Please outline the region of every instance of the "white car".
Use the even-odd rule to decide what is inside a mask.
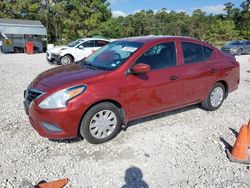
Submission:
[[[73,63],[78,61],[86,57],[87,57],[105,45],[111,42],[111,41],[107,39],[95,38],[83,38],[74,41],[65,46],[57,46],[51,49],[46,52],[46,57],[49,63],[54,64],[58,64],[65,65]]]

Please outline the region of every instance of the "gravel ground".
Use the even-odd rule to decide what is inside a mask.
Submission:
[[[127,131],[123,131],[114,139],[107,143],[99,145],[92,145],[83,140],[71,140],[55,141],[40,137],[32,128],[24,112],[22,104],[23,98],[23,91],[32,80],[41,72],[52,67],[45,61],[45,54],[30,55],[22,54],[13,54],[5,55],[1,54],[0,59],[0,83],[1,87],[0,104],[0,148],[1,152],[0,159],[0,187],[18,187],[24,177],[34,183],[43,180],[51,181],[60,178],[69,178],[70,182],[67,187],[95,187],[100,188],[123,187],[174,187],[250,187],[250,166],[228,162],[225,152],[225,145],[232,145],[235,140],[235,130],[238,131],[241,125],[247,122],[250,116],[250,56],[243,56],[237,57],[241,65],[241,83],[239,89],[231,94],[220,109],[214,112],[207,112],[201,109],[196,105],[165,113],[131,122]]]

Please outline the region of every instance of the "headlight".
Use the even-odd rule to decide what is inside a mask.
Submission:
[[[43,100],[38,106],[43,109],[54,109],[65,108],[67,105],[68,101],[84,92],[84,91],[86,88],[86,86],[82,85],[77,86],[72,87],[62,90],[61,90],[51,95]]]

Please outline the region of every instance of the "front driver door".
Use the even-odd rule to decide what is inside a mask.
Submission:
[[[177,59],[176,51],[175,42],[166,42],[164,43],[158,44],[152,47],[148,50],[140,57],[136,61],[134,64],[142,63],[150,65],[151,69],[150,73],[139,75],[135,75],[131,74],[127,75],[127,83],[128,87],[127,100],[126,102],[129,103],[129,114],[130,118],[142,116],[159,112],[163,110],[173,108],[178,106],[182,104],[182,91],[183,85],[182,76],[183,72],[181,66],[178,66]]]
[[[86,41],[79,45],[74,51],[74,55],[76,59],[75,61],[77,61],[89,56],[90,55],[96,50],[95,45],[95,41],[93,40],[88,40],[90,41]]]

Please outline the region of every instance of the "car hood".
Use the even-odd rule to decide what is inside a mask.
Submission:
[[[91,79],[93,81],[101,79],[105,75],[105,71],[89,69],[87,68],[83,68],[81,65],[77,64],[71,64],[73,65],[62,66],[54,68],[51,69],[44,72],[37,76],[37,78],[31,83],[30,87],[40,90],[45,91],[49,89],[49,88],[66,87],[70,87],[70,85],[84,84]]]
[[[47,51],[51,53],[56,53],[56,54],[60,52],[61,50],[71,48],[67,46],[55,46],[55,47]]]

